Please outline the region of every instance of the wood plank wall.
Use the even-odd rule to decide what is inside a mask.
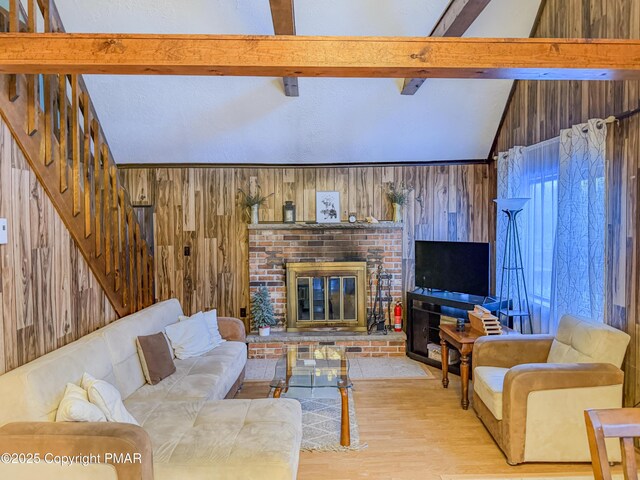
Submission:
[[[640,304],[639,300],[640,284],[639,266],[640,258],[640,207],[638,203],[640,196],[638,177],[640,171],[640,115],[636,115],[610,129],[607,144],[607,153],[609,161],[607,171],[609,190],[607,204],[607,227],[606,278],[608,283],[607,296],[607,322],[612,325],[630,334],[632,338],[625,364],[627,379],[625,386],[625,400],[628,406],[636,405],[640,400]]]
[[[0,246],[0,374],[17,367],[91,332],[115,319],[116,314],[43,189],[34,175],[5,123],[0,118],[0,218],[8,218],[9,244]]]
[[[346,221],[349,212],[355,212],[360,220],[370,215],[380,219],[391,219],[391,207],[384,194],[384,184],[403,181],[415,187],[405,211],[403,266],[404,288],[413,288],[414,239],[436,240],[489,241],[491,233],[489,214],[491,199],[487,164],[469,165],[385,167],[249,168],[186,167],[164,168],[122,168],[121,172],[134,205],[153,205],[156,267],[156,294],[159,301],[176,296],[181,302],[186,313],[216,307],[222,315],[240,316],[240,308],[249,307],[249,291],[246,217],[238,204],[238,187],[248,192],[250,185],[259,184],[264,193],[275,193],[261,211],[261,221],[282,221],[282,206],[285,200],[292,200],[297,206],[297,220],[315,221],[315,191],[334,190],[341,192],[341,220]],[[190,256],[183,255],[186,246],[190,247]]]
[[[625,388],[625,401],[628,406],[640,402],[640,316],[638,263],[639,259],[639,232],[638,184],[640,145],[640,118],[636,116],[615,125],[609,125],[608,147],[607,250],[607,322],[629,333],[633,337],[625,365],[627,376]],[[557,136],[561,130],[591,118],[602,118],[638,108],[640,104],[640,82],[521,81],[516,84],[514,94],[498,137],[497,150],[504,151],[515,145],[530,145]],[[547,0],[535,37],[622,38],[640,39],[640,0]]]

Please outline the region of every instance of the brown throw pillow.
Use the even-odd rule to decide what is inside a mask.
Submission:
[[[158,383],[163,379],[173,374],[176,370],[167,340],[163,333],[161,332],[151,335],[137,337],[136,341],[139,357],[146,381],[150,384],[154,385]]]

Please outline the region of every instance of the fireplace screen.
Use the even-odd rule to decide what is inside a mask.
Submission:
[[[323,263],[295,263],[287,265],[288,326],[290,330],[324,327],[342,327],[358,331],[360,326],[364,326],[365,284],[366,262],[325,262]]]
[[[324,321],[328,320],[335,321],[357,321],[356,307],[357,295],[357,276],[328,277],[297,277],[297,321]]]

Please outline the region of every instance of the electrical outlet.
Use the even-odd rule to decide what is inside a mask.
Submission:
[[[245,317],[247,316],[247,312],[245,307],[242,307],[240,310],[240,317]]]
[[[184,246],[184,256],[190,256],[190,246]]]
[[[7,219],[5,218],[0,218],[0,245],[9,243],[8,242],[8,234]]]

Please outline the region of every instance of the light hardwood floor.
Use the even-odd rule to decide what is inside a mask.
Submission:
[[[369,448],[358,452],[334,453],[301,453],[298,479],[303,480],[329,479],[334,480],[359,479],[440,480],[441,475],[475,475],[500,474],[528,476],[532,474],[589,474],[591,470],[589,464],[532,464],[510,467],[504,457],[472,410],[464,411],[459,405],[460,385],[458,377],[450,374],[451,382],[447,391],[441,387],[441,370],[432,369],[436,379],[376,381],[372,380],[355,380],[354,385],[354,396],[361,440],[368,443]],[[236,398],[263,398],[269,393],[268,383],[246,383]]]

